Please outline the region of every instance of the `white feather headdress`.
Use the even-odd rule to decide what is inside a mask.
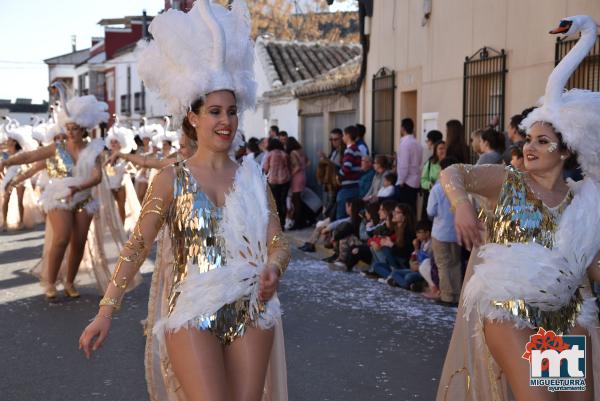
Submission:
[[[100,102],[92,95],[74,97],[65,103],[58,116],[60,126],[63,127],[68,123],[72,122],[82,127],[87,129],[96,127],[99,123],[108,121],[109,115],[107,112],[109,106],[104,102]]]
[[[32,134],[32,127],[28,125],[24,126],[16,126],[12,125],[7,130],[7,137],[16,141],[21,147],[25,151],[29,151],[34,150],[38,147],[38,143],[33,139]]]
[[[133,131],[127,128],[113,125],[109,130],[105,139],[105,146],[110,149],[110,144],[112,140],[117,140],[121,146],[120,153],[129,153],[132,151],[137,149],[137,144],[135,143]]]
[[[548,79],[544,96],[539,103],[539,107],[533,110],[521,123],[521,127],[528,131],[535,122],[546,122],[551,124],[557,132],[560,132],[566,145],[578,154],[578,161],[584,174],[600,181],[600,93],[577,89],[564,92],[564,88],[569,79],[596,41],[597,33],[597,24],[590,16],[575,16],[566,18],[561,21],[561,27],[552,33],[563,33],[568,36],[581,31],[582,35],[577,44],[563,59],[555,68]]]
[[[231,10],[207,0],[198,0],[188,13],[172,9],[154,18],[149,28],[154,40],[144,45],[138,55],[138,71],[145,85],[150,89],[158,92],[159,96],[166,102],[169,113],[181,119],[195,100],[217,90],[230,90],[234,92],[239,111],[254,107],[256,100],[256,83],[254,79],[254,59],[253,44],[250,37],[250,17],[246,2],[239,0],[233,2]]]

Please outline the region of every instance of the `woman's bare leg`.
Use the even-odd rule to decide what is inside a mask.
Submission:
[[[5,191],[2,197],[2,218],[3,216],[2,225],[3,229],[8,227],[7,218],[8,214],[9,204],[11,193],[12,192],[6,191]]]
[[[223,347],[212,333],[192,328],[188,329],[181,329],[173,333],[166,334],[166,345],[172,368],[175,374],[188,401],[232,401],[227,395],[227,385],[223,353]]]
[[[122,223],[124,223],[126,215],[125,207],[126,195],[125,189],[123,185],[117,189],[113,189],[112,192],[117,204],[118,210]]]
[[[575,335],[586,335],[586,390],[581,392],[560,392],[558,399],[561,401],[593,401],[594,399],[593,363],[593,359],[592,357],[593,353],[591,339],[586,329],[580,326],[577,326],[569,333]]]
[[[67,270],[66,285],[72,285],[77,274],[83,255],[88,232],[93,216],[88,214],[85,210],[75,212],[73,228],[70,237],[70,250],[68,258]]]
[[[232,393],[230,396],[230,401],[260,401],[262,397],[267,369],[272,347],[274,334],[273,330],[264,330],[253,327],[248,327],[244,335],[225,348],[225,368],[227,376],[228,387]]]
[[[65,251],[68,246],[73,226],[73,212],[68,210],[54,209],[48,212],[47,219],[52,228],[52,243],[47,253],[48,273],[48,281],[51,285],[55,283],[64,257]]]
[[[521,357],[525,350],[525,346],[535,332],[529,329],[525,329],[521,330],[514,327],[514,323],[507,321],[503,322],[491,321],[485,321],[484,326],[485,339],[488,347],[492,355],[506,376],[516,401],[527,401],[531,400],[542,401],[557,401],[558,399],[556,394],[549,392],[545,387],[533,387],[529,385],[530,373],[529,362]]]
[[[148,186],[148,182],[144,182],[136,181],[135,189],[140,203],[142,203],[146,193]]]
[[[24,206],[23,202],[24,200],[25,186],[23,185],[21,186],[16,188],[18,201],[19,221],[19,226],[20,228],[23,224],[24,220]]]

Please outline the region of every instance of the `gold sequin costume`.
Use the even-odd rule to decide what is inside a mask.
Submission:
[[[558,206],[551,208],[545,205],[526,185],[524,174],[511,167],[508,167],[505,181],[502,187],[498,202],[493,212],[485,214],[483,219],[486,227],[487,242],[506,245],[513,243],[537,243],[552,250],[560,217],[573,198],[572,191],[568,192],[564,199]],[[530,305],[521,299],[497,300],[492,303],[495,307],[506,311],[514,317],[526,320],[534,327],[542,327],[553,330],[558,333],[565,333],[575,326],[577,316],[583,300],[577,288],[568,288],[574,292],[570,303],[557,310],[549,311],[543,311],[538,307]]]
[[[495,165],[453,165],[443,172],[441,182],[453,208],[468,200],[466,193],[481,196],[480,203],[484,206],[483,220],[486,230],[486,246],[473,250],[466,273],[455,324],[440,381],[436,401],[462,400],[475,401],[483,400],[506,401],[510,400],[506,378],[487,347],[483,330],[484,319],[513,320],[516,327],[529,328],[541,326],[563,332],[572,328],[577,317],[577,323],[587,328],[596,326],[597,322],[590,304],[589,288],[578,289],[576,284],[570,294],[562,294],[565,301],[554,307],[540,309],[520,299],[544,288],[553,288],[548,279],[536,281],[531,272],[539,271],[538,260],[513,255],[529,255],[534,248],[542,254],[558,247],[560,222],[567,213],[577,209],[568,208],[577,199],[573,190],[569,191],[562,202],[554,208],[550,208],[541,201],[527,184],[527,176],[510,167]],[[473,282],[485,283],[494,286],[494,296],[470,291]],[[573,274],[568,270],[545,263],[541,265],[553,270],[560,281],[564,274]],[[500,247],[503,253],[490,254],[488,246],[497,251]],[[590,331],[594,342],[598,337],[596,331]],[[590,318],[595,320],[595,324],[588,325]],[[485,258],[503,257],[494,261]],[[560,284],[566,291],[568,285]],[[503,273],[510,268],[510,274]],[[502,277],[502,282],[497,280],[498,276]]]
[[[46,168],[48,175],[50,179],[55,178],[64,178],[72,176],[75,163],[70,155],[67,151],[65,145],[65,141],[57,141],[55,144],[56,150],[54,156],[46,159]]]
[[[169,314],[174,310],[179,295],[178,286],[186,278],[189,266],[196,268],[202,273],[215,269],[222,268],[226,263],[224,240],[218,234],[218,226],[222,216],[222,208],[216,207],[201,189],[184,162],[178,162],[175,167],[174,198],[168,213],[168,218],[175,259],[173,275],[169,298]],[[250,319],[248,299],[241,299],[236,302],[223,306],[215,315],[207,317],[199,317],[195,319],[192,325],[202,330],[211,330],[223,344],[229,344],[238,337],[243,335],[247,325],[251,323]]]
[[[85,211],[89,214],[94,214],[100,206],[94,199],[90,188],[78,192],[73,195],[72,201],[68,202],[65,196],[68,186],[75,186],[83,180],[89,177],[81,177],[81,172],[89,173],[103,147],[100,140],[93,140],[80,152],[79,159],[76,164],[66,149],[66,141],[55,141],[55,154],[46,160],[46,168],[49,178],[48,184],[40,200],[46,212],[53,209],[69,209],[77,212],[81,211]],[[80,172],[78,177],[78,163],[84,165],[79,167]]]

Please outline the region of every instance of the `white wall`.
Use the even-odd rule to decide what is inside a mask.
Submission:
[[[242,118],[242,127],[245,133],[246,139],[253,137],[261,138],[267,136],[270,125],[278,125],[280,129],[288,132],[288,135],[298,138],[299,125],[298,108],[299,103],[297,99],[291,97],[273,104],[260,102],[255,111],[247,111]]]
[[[115,66],[115,107],[116,113],[120,115],[121,122],[138,126],[143,115],[134,110],[135,103],[134,94],[141,91],[142,83],[137,71],[137,62],[134,51],[115,57],[106,63],[106,66]],[[157,94],[145,88],[145,100],[146,104],[145,116],[149,117],[161,117],[166,114],[166,108],[164,102],[159,99]],[[127,70],[130,66],[131,78],[131,114],[129,117],[121,115],[121,96],[127,94]]]

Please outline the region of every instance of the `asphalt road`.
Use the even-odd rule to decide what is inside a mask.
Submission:
[[[324,263],[298,252],[294,252],[294,259],[280,287],[280,296],[284,309],[284,325],[290,401],[433,400],[456,310],[435,305],[414,294],[366,279],[358,274],[333,271]],[[52,304],[46,303],[36,279],[27,273],[40,257],[43,240],[43,227],[33,230],[0,234],[0,375],[0,401],[148,400],[144,376],[143,361],[144,339],[140,322],[145,316],[150,273],[144,273],[145,283],[127,295],[125,308],[115,317],[108,342],[90,361],[86,360],[78,349],[77,342],[81,331],[95,313],[99,295],[92,285],[80,285],[81,300],[63,300]]]

